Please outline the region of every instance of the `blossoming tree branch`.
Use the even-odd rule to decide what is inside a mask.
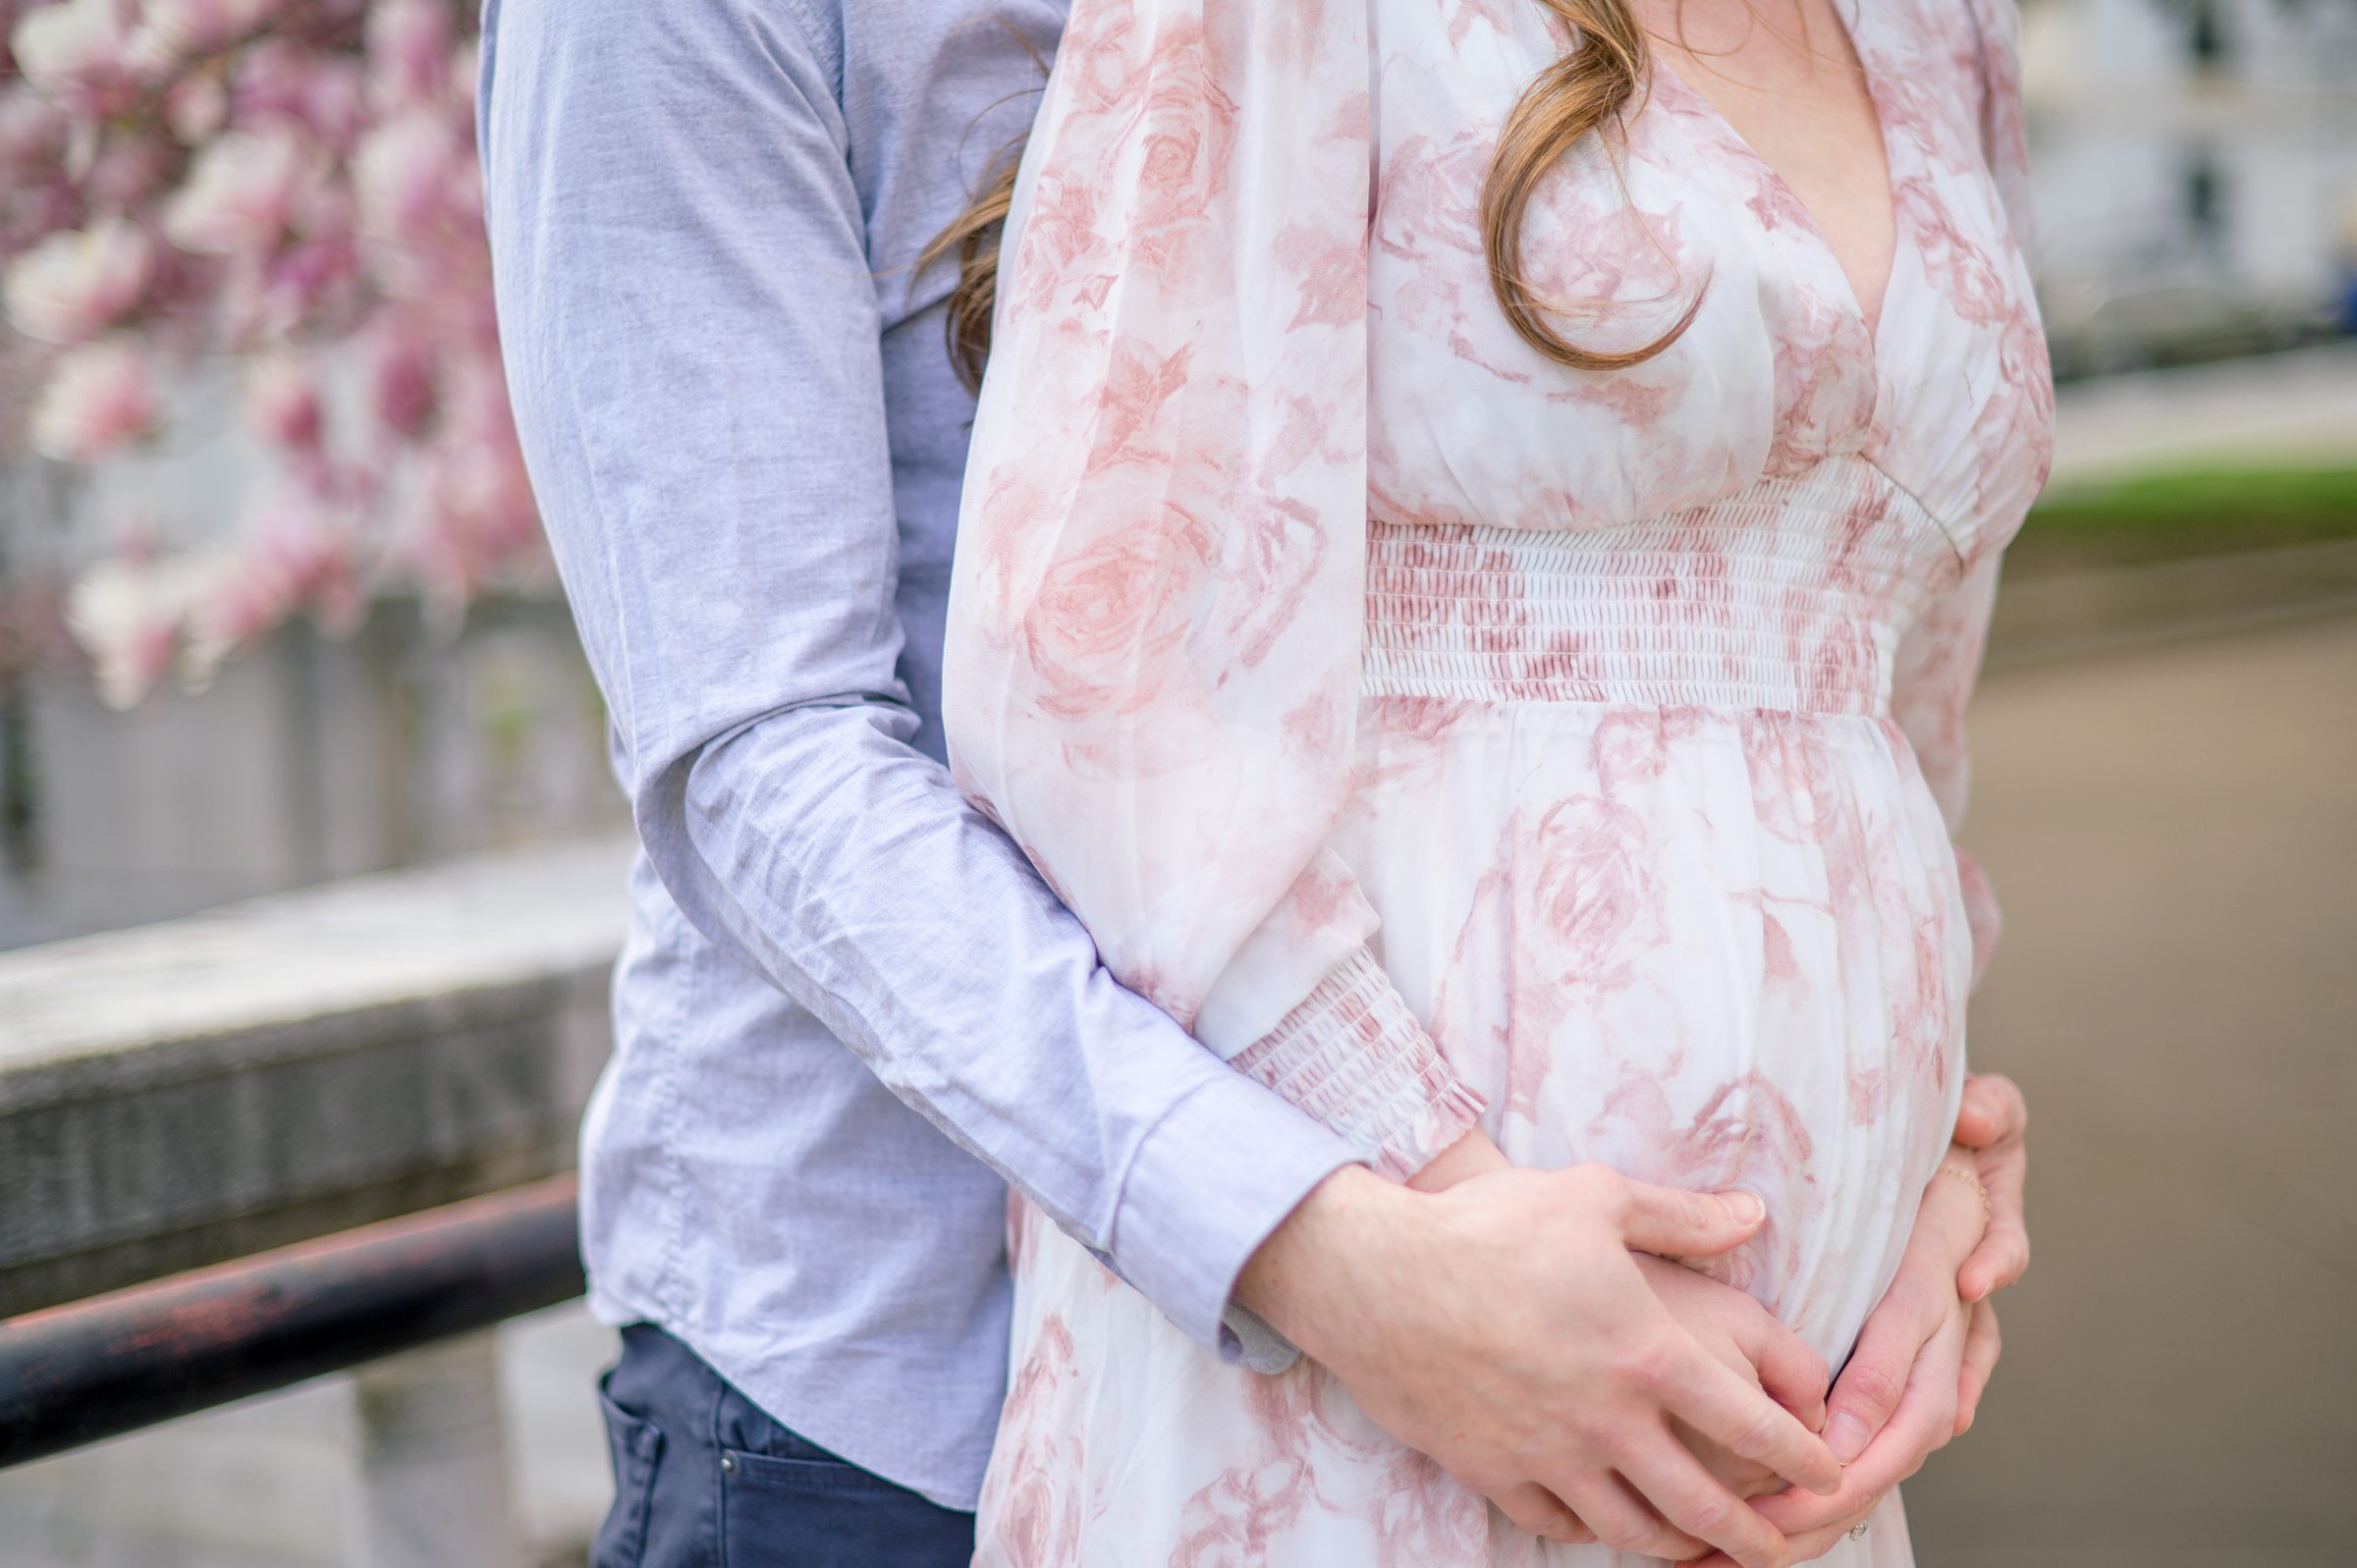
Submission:
[[[58,462],[94,468],[156,446],[172,422],[222,418],[189,391],[232,365],[240,387],[237,417],[260,463],[240,514],[195,545],[166,550],[146,517],[120,518],[109,552],[75,582],[68,617],[112,700],[129,703],[176,666],[200,676],[218,658],[298,613],[348,627],[375,592],[414,591],[444,610],[543,569],[537,523],[516,445],[497,352],[472,123],[473,9],[468,0],[0,0],[0,284],[8,325],[0,350],[0,460],[25,445]],[[219,498],[154,496],[146,506],[219,507]]]

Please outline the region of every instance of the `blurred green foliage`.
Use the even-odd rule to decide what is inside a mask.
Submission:
[[[2202,467],[2053,488],[2040,499],[2007,554],[2009,573],[2088,568],[2250,550],[2293,547],[2357,537],[2357,465],[2330,467]]]

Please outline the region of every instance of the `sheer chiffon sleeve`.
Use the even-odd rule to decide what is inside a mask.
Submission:
[[[1015,839],[1090,930],[1109,968],[1230,1060],[1348,1137],[1381,1170],[1404,1177],[1473,1125],[1481,1102],[1452,1072],[1373,956],[1374,911],[1327,841],[1351,784],[1366,516],[1366,243],[1370,186],[1369,59],[1365,0],[1077,0],[1021,169],[1004,246],[993,352],[973,430],[950,615],[944,690],[953,768],[968,795]]]
[[[1971,779],[1964,713],[1982,661],[1997,591],[2001,556],[1994,551],[1931,606],[1899,645],[1893,672],[1892,714],[1907,737],[1953,840],[1963,820]],[[1975,858],[1958,844],[1955,853],[1973,949],[1972,984],[1977,989],[2001,930],[2001,912],[1991,886]]]
[[[1962,822],[1971,778],[1963,716],[1982,662],[1999,583],[2002,545],[2019,521],[2007,517],[1994,547],[1981,549],[1966,575],[1933,604],[1897,651],[1892,699],[1893,716],[1907,735],[1953,838]],[[1977,56],[1979,132],[1983,158],[2016,244],[2027,257],[2034,245],[2027,133],[2018,47],[2020,22],[2016,0],[1967,0]],[[1973,940],[1973,985],[1978,988],[2001,930],[2001,910],[1989,882],[1975,857],[1958,846],[1957,867]]]
[[[1980,81],[1979,126],[1984,156],[2016,242],[2025,255],[2035,255],[2026,110],[2019,57],[2020,21],[2017,0],[1970,0],[1967,9],[1973,23]]]

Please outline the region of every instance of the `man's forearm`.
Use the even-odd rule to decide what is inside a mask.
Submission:
[[[1210,1340],[1242,1261],[1316,1182],[1352,1158],[1342,1142],[1269,1092],[1234,1073],[1103,969],[1088,937],[1010,841],[959,798],[944,769],[898,738],[913,722],[904,709],[873,703],[805,706],[777,713],[693,756],[679,781],[641,790],[637,818],[659,874],[699,928],[740,951],[855,1051],[894,1092],[1012,1181],[1195,1335]]]
[[[623,774],[653,866],[689,920],[819,1016],[895,1090],[1110,1258],[1183,1327],[1209,1338],[1242,1257],[1319,1176],[1348,1157],[1321,1128],[1235,1073],[1104,972],[1086,936],[1011,844],[959,798],[941,765],[914,749],[899,597],[903,536],[882,348],[887,322],[828,40],[804,31],[802,9],[589,0],[501,0],[480,116],[502,344],[521,439],[566,591],[622,745]]]

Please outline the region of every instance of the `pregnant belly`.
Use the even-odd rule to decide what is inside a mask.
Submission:
[[[1837,1364],[1896,1265],[1922,1189],[1946,1144],[1961,1084],[1970,946],[1952,856],[1939,814],[1896,732],[1872,718],[1549,703],[1453,709],[1371,703],[1358,792],[1337,841],[1382,915],[1381,958],[1459,1073],[1489,1100],[1488,1129],[1517,1163],[1552,1166],[1598,1160],[1640,1179],[1695,1189],[1749,1189],[1768,1204],[1769,1225],[1724,1271]]]

